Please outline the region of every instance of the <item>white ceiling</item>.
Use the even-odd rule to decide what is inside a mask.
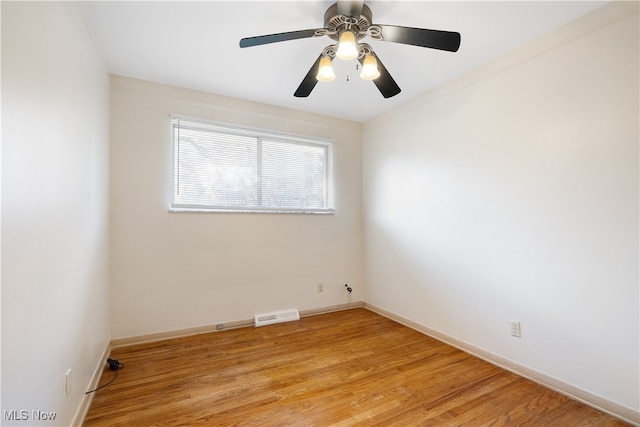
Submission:
[[[238,42],[243,37],[323,27],[323,14],[333,1],[235,1],[125,1],[81,1],[81,7],[108,72],[115,74],[259,102],[359,121],[365,121],[395,106],[484,64],[587,13],[604,5],[606,1],[367,1],[373,12],[373,23],[426,28],[460,32],[462,41],[459,51],[455,53],[379,41],[367,40],[403,91],[393,98],[384,99],[372,82],[361,80],[355,70],[356,61],[333,61],[337,79],[329,83],[318,83],[309,98],[294,98],[294,92],[324,47],[334,42],[326,36],[289,41],[241,49]]]

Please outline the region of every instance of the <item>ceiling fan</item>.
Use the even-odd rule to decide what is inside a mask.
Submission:
[[[370,46],[360,40],[368,36],[372,39],[454,52],[460,47],[460,34],[455,32],[390,25],[372,24],[372,10],[361,0],[339,0],[330,6],[324,14],[324,28],[302,30],[242,38],[239,46],[243,48],[303,38],[326,36],[337,42],[325,47],[294,93],[295,97],[308,97],[318,81],[332,81],[335,77],[331,64],[334,58],[349,60],[357,58],[362,66],[361,78],[368,80],[372,80],[383,96],[387,98],[397,95],[401,90]]]

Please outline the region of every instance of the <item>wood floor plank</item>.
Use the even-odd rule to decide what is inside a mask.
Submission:
[[[194,426],[199,425],[238,426],[413,426],[516,426],[520,425],[549,426],[621,426],[626,424],[619,420],[474,357],[365,309],[354,309],[304,318],[298,321],[255,328],[243,328],[112,349],[111,357],[125,364],[112,384],[96,392],[84,426]],[[106,367],[99,385],[106,384],[115,374]]]

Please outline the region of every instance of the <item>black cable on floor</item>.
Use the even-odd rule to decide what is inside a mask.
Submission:
[[[107,383],[93,390],[89,391],[86,392],[85,395],[88,394],[95,392],[110,385],[118,376],[119,370],[125,366],[117,360],[115,360],[108,358],[107,361],[111,370],[115,371],[115,374],[113,379],[112,379]]]

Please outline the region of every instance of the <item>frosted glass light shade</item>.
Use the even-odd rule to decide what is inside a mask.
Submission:
[[[363,64],[362,71],[360,77],[365,80],[373,80],[379,77],[380,74],[375,56],[371,54],[367,54],[364,59]]]
[[[356,58],[358,55],[358,50],[356,44],[355,36],[353,32],[349,31],[344,31],[340,36],[338,47],[336,55],[339,59],[346,60],[350,60]]]
[[[335,79],[335,74],[332,67],[332,63],[331,58],[327,56],[323,56],[320,61],[318,71],[316,78],[318,81],[325,82],[329,82]]]

